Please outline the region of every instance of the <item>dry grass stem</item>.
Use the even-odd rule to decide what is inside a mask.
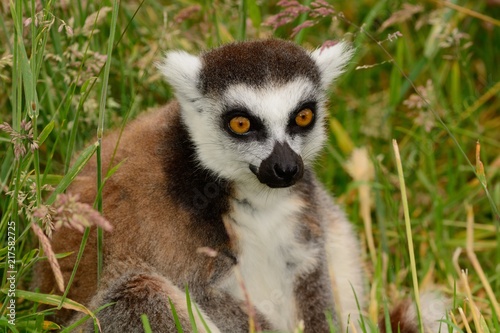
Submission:
[[[463,248],[458,247],[454,252],[452,257],[452,261],[454,269],[458,276],[461,276],[461,271],[462,271],[458,262],[460,256],[463,250],[461,249]]]
[[[377,253],[373,236],[372,220],[371,215],[371,208],[372,204],[371,199],[371,193],[370,184],[373,180],[375,175],[374,167],[367,150],[365,146],[361,148],[355,148],[352,152],[350,157],[345,166],[347,171],[355,181],[360,183],[359,188],[360,211],[364,224],[365,233],[369,250],[371,261],[373,265],[376,265],[377,259]]]
[[[469,16],[474,17],[479,19],[497,26],[500,26],[500,20],[495,19],[491,17],[480,13],[465,7],[454,4],[449,1],[435,0],[436,2],[440,3],[440,4],[458,11],[463,13]]]
[[[473,297],[468,280],[466,271],[462,271],[461,274],[461,281],[467,298],[466,300],[470,305],[471,312],[472,316],[477,332],[478,333],[483,333],[483,331],[480,324],[480,320],[477,308],[477,306],[474,301]]]
[[[473,211],[472,206],[468,205],[466,206],[467,214],[467,231],[466,252],[469,259],[477,275],[478,275],[491,303],[496,314],[497,318],[500,318],[500,307],[495,295],[489,282],[474,251],[474,215]]]
[[[372,321],[376,322],[378,321],[379,309],[379,304],[377,298],[377,293],[379,286],[379,281],[376,280],[375,279],[371,285],[370,292],[370,300],[369,304],[368,311],[369,316]]]
[[[64,292],[64,281],[60,266],[56,258],[49,240],[40,227],[36,223],[32,223],[31,226],[32,229],[39,240],[40,243],[47,258],[55,278],[56,284],[60,292]]]
[[[468,323],[467,317],[465,315],[462,308],[460,307],[459,306],[458,310],[462,319],[462,323],[463,322],[467,333],[472,333],[472,331],[469,324]]]
[[[500,92],[500,81],[499,81],[478,99],[460,115],[460,121],[462,121],[469,117],[489,100],[494,97],[497,96]]]
[[[358,332],[353,322],[351,320],[349,323],[349,328],[348,332],[356,333]]]

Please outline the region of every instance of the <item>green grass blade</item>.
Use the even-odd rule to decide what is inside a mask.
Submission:
[[[42,145],[53,130],[55,125],[55,122],[52,120],[47,124],[38,136],[38,139],[39,145]]]
[[[47,199],[46,204],[50,205],[55,201],[57,194],[63,193],[76,177],[82,170],[86,164],[90,159],[97,149],[97,143],[94,143],[83,150],[73,165],[64,176],[61,181],[55,189],[51,196]]]
[[[424,333],[424,328],[421,313],[421,309],[419,288],[416,265],[411,225],[406,189],[402,165],[401,159],[398,146],[396,140],[393,140],[393,144],[396,160],[396,164],[397,168],[404,213],[408,250],[409,251],[410,263],[416,307],[418,316],[419,325],[419,329],[420,333]]]
[[[258,30],[262,23],[261,11],[259,5],[258,5],[256,0],[246,0],[247,10],[247,14],[251,21],[254,28]]]
[[[152,333],[152,331],[148,318],[146,314],[142,314],[141,317],[141,321],[143,325],[144,332],[147,333]]]
[[[329,332],[332,333],[337,333],[336,323],[334,321],[332,314],[329,312],[327,312],[325,313],[326,317],[329,327]]]
[[[194,317],[194,313],[193,315],[191,300],[189,290],[187,285],[186,285],[185,289],[187,308],[188,312],[192,330],[193,330],[193,333],[197,333],[198,331],[195,318]]]
[[[13,66],[16,70],[12,70],[12,95],[11,99],[12,103],[12,126],[16,131],[20,131],[20,125],[22,117],[22,107],[21,109],[22,101],[22,73],[20,57],[22,42],[22,31],[20,31],[22,24],[22,1],[15,1],[15,3],[11,0],[10,3],[11,14],[15,25],[14,34],[13,62]]]
[[[79,129],[78,124],[79,126],[80,115],[82,111],[84,103],[87,99],[93,87],[96,80],[95,78],[90,78],[84,82],[81,88],[82,95],[79,100],[78,106],[75,114],[73,118],[73,124],[71,130],[70,135],[67,146],[65,167],[67,172],[68,167],[69,168],[72,156],[73,156],[73,152],[77,134]],[[71,86],[73,93],[76,85],[73,83]],[[70,103],[68,103],[67,108],[70,108]]]
[[[85,313],[95,319],[95,314],[83,305],[70,299],[63,299],[63,297],[58,295],[46,294],[35,292],[28,291],[17,289],[16,294],[17,299],[22,298],[35,302],[48,305],[57,306],[61,305],[63,308],[80,312]],[[7,294],[8,290],[2,288],[1,292]]]
[[[386,330],[387,333],[393,333],[391,323],[390,314],[388,306],[387,301],[385,301],[383,302],[384,306],[384,319]],[[397,333],[396,331],[395,333]]]
[[[247,11],[247,0],[240,0],[239,11],[239,22],[238,39],[240,40],[244,40],[246,36],[246,31]]]
[[[63,303],[65,300],[69,292],[76,274],[79,265],[85,249],[91,229],[90,228],[86,228],[82,237],[82,239],[75,263],[74,267],[73,268],[72,273],[68,282],[64,293],[61,298],[61,300],[59,304],[57,304],[59,308],[62,307]]]
[[[111,23],[111,28],[108,43],[106,63],[104,68],[103,79],[99,108],[99,115],[97,133],[98,144],[97,149],[97,188],[101,189],[97,196],[97,209],[101,214],[103,213],[102,192],[102,173],[101,154],[102,140],[104,129],[104,120],[107,97],[107,92],[110,68],[111,64],[114,41],[116,30],[119,7],[119,0],[114,0]],[[103,230],[99,227],[97,227],[97,279],[99,282],[102,275],[103,265],[103,251],[104,235]]]
[[[29,60],[28,59],[25,47],[21,40],[18,40],[19,51],[20,51],[19,57],[21,67],[22,81],[23,82],[25,99],[30,117],[37,116],[38,114],[38,98],[36,92],[32,84],[34,79]],[[22,34],[22,29],[16,25],[16,27]]]
[[[114,43],[114,39],[116,32],[117,21],[119,8],[119,1],[115,0],[113,3],[113,7],[110,33],[108,43],[106,63],[105,63],[102,81],[100,100],[99,107],[99,116],[98,123],[97,136],[98,140],[102,139],[104,128],[104,121],[107,96],[108,83],[111,64],[113,47]]]
[[[106,176],[104,180],[103,187],[105,183],[121,166],[122,166],[125,161],[126,163],[126,159],[123,160],[118,163],[118,164],[111,168],[107,171]]]
[[[211,331],[203,315],[198,307],[196,303],[194,303],[194,306],[197,312],[198,316],[200,319],[207,333],[211,333]]]
[[[96,153],[97,159],[97,184],[98,192],[96,198],[96,206],[98,211],[103,215],[103,207],[102,188],[103,190],[102,172],[101,143],[98,144]],[[101,279],[103,267],[103,252],[104,234],[102,228],[97,227],[97,278],[98,284]]]
[[[362,308],[359,302],[358,296],[354,288],[351,283],[351,288],[354,295],[357,308],[359,312],[359,319],[356,318],[355,320],[358,320],[360,323],[360,327],[362,330],[362,332],[368,332],[367,325],[366,325],[364,316],[362,314],[363,309]]]
[[[205,9],[209,16],[210,21],[211,25],[211,32],[210,36],[208,43],[210,48],[211,47],[216,46],[220,44],[221,40],[218,18],[216,8],[217,6],[215,2],[214,4],[214,0],[206,0],[205,5]]]
[[[10,324],[6,317],[2,316],[1,318],[0,316],[0,327],[8,328],[9,329],[3,332],[6,332],[19,333],[19,331],[17,329],[15,324]]]
[[[169,301],[171,313],[173,317],[176,328],[178,333],[183,333],[182,325],[181,324],[175,307],[173,303],[169,297]]]
[[[71,333],[77,331],[76,329],[85,323],[88,319],[93,318],[89,315],[86,315],[81,318],[65,328],[59,332],[62,333]],[[98,314],[101,311],[106,308],[115,304],[116,303],[109,303],[100,307],[93,312],[94,315]]]

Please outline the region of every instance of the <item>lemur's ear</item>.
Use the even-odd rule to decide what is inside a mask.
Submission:
[[[321,77],[321,83],[324,90],[337,78],[343,73],[347,64],[354,54],[354,49],[346,42],[340,42],[331,47],[319,48],[312,53],[311,56],[319,68]]]
[[[160,71],[165,77],[167,81],[174,89],[176,93],[176,97],[180,100],[191,101],[198,99],[200,96],[197,86],[199,75],[202,65],[199,57],[190,54],[183,51],[169,51],[161,62],[157,63],[157,66]]]

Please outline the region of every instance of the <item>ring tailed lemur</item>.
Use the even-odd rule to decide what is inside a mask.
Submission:
[[[175,51],[169,52],[158,66],[174,89],[178,100],[154,112],[142,115],[125,129],[114,158],[115,163],[124,161],[116,173],[106,182],[103,192],[105,216],[115,227],[104,239],[104,272],[100,284],[96,282],[95,235],[90,238],[68,297],[88,305],[94,310],[111,302],[96,315],[104,332],[142,332],[141,314],[146,314],[154,332],[176,331],[171,309],[173,304],[185,331],[190,325],[184,287],[188,285],[200,331],[205,331],[203,319],[211,332],[249,332],[249,314],[258,329],[291,332],[301,323],[305,332],[329,332],[329,324],[326,314],[330,314],[336,326],[345,331],[348,319],[356,325],[360,317],[356,297],[362,309],[365,297],[363,271],[358,242],[343,212],[333,202],[313,173],[312,166],[325,141],[326,91],[331,82],[340,75],[354,52],[345,42],[329,48],[308,52],[290,42],[272,39],[229,44],[197,56]],[[93,203],[95,196],[96,161],[91,161],[69,190],[80,194],[83,201]],[[57,252],[77,251],[82,236],[64,231],[55,235],[54,246]],[[120,134],[114,133],[104,138],[102,150],[104,168],[111,167],[110,162]],[[46,264],[37,267],[40,288],[48,292],[52,287],[53,279]],[[67,279],[73,269],[76,254],[60,260]],[[91,323],[85,329],[93,331]]]

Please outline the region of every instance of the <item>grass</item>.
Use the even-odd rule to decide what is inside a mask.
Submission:
[[[321,45],[325,40],[349,39],[357,49],[357,53],[347,72],[331,91],[330,139],[317,167],[318,175],[344,207],[358,230],[364,246],[371,291],[368,319],[373,322],[379,319],[386,304],[408,296],[416,284],[420,289],[437,288],[454,300],[450,320],[464,332],[500,332],[498,300],[500,296],[500,146],[499,51],[500,39],[499,26],[500,8],[492,3],[471,1],[424,1],[418,5],[397,1],[360,1],[335,4],[335,12],[316,19],[304,14],[283,25],[272,27],[272,16],[287,9],[275,4],[250,0],[227,2],[210,0],[199,3],[193,0],[133,2],[89,1],[52,2],[18,1],[0,3],[0,123],[6,122],[13,130],[0,132],[0,274],[1,278],[0,331],[46,331],[58,326],[45,318],[51,310],[39,310],[39,303],[69,306],[70,300],[55,302],[53,296],[28,292],[34,263],[48,255],[37,246],[32,227],[35,211],[56,201],[56,193],[63,193],[97,148],[96,141],[111,128],[121,127],[125,120],[145,110],[165,103],[173,97],[170,88],[163,83],[153,64],[166,49],[183,49],[192,53],[237,39],[275,36],[294,40],[311,49]],[[16,271],[16,327],[9,324],[9,279],[12,270]],[[400,191],[397,165],[391,142],[394,138],[398,143],[406,187],[406,196]],[[9,253],[9,221],[15,221],[15,260]],[[315,25],[297,32],[293,29],[309,20]],[[409,269],[412,256],[415,260],[415,270]],[[401,203],[407,200],[409,206],[404,210]],[[408,246],[410,233],[414,246]],[[14,259],[14,270],[8,267]]]

